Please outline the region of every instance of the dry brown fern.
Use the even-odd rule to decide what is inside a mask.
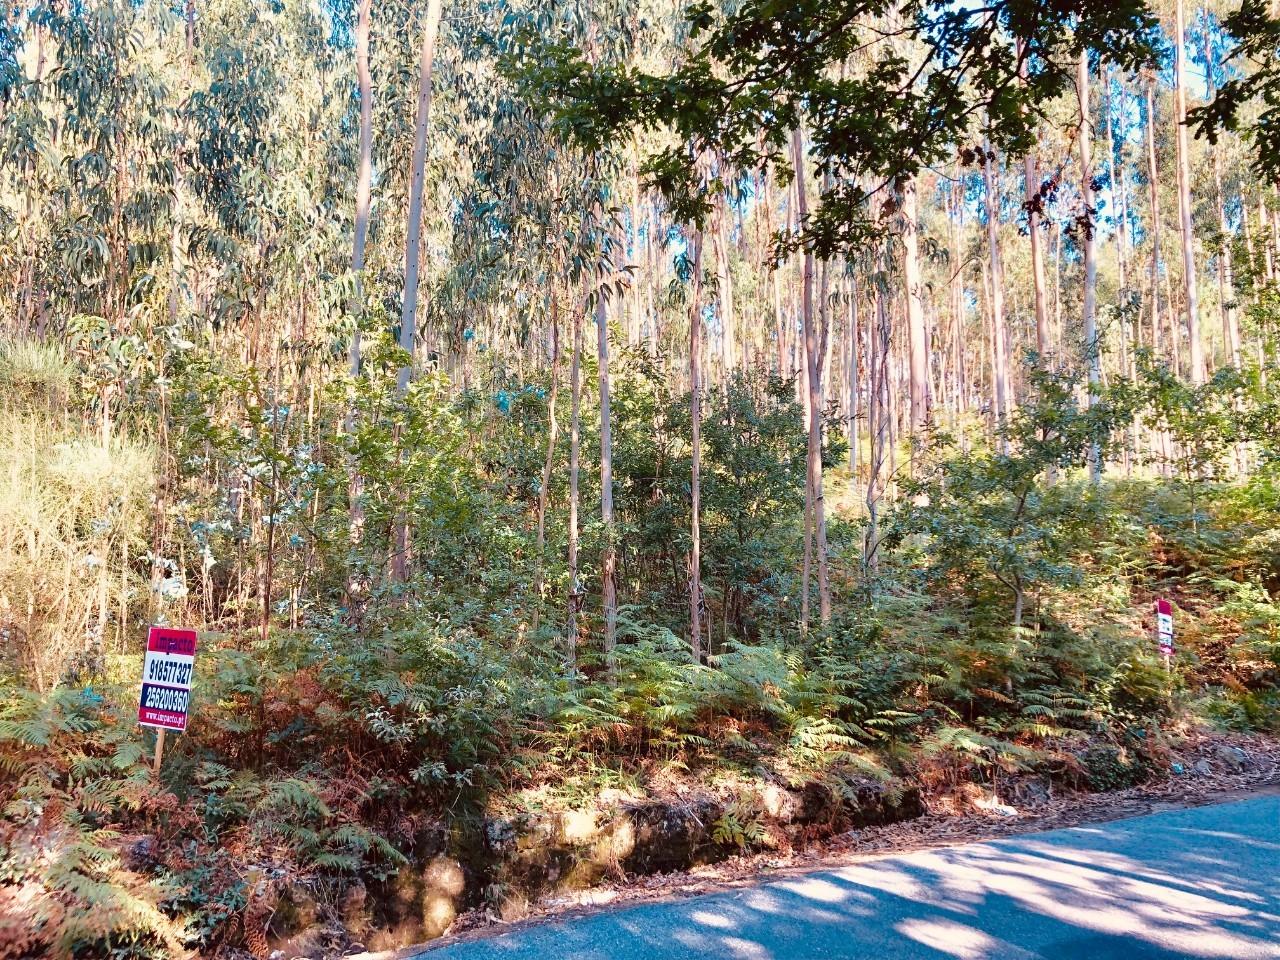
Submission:
[[[47,944],[39,932],[43,925],[36,918],[38,901],[45,901],[47,906],[49,898],[38,884],[28,883],[18,887],[0,885],[0,960],[17,960],[39,954]]]
[[[275,913],[278,897],[273,885],[262,882],[254,887],[244,911],[243,918],[244,941],[249,952],[258,960],[266,960],[270,952],[267,933],[268,927]]]

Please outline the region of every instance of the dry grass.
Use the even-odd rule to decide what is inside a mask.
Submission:
[[[0,340],[0,396],[4,396],[8,404],[37,404],[54,405],[67,396],[74,381],[75,367],[57,344],[25,340]]]
[[[46,691],[55,685],[81,660],[122,642],[130,608],[149,602],[147,583],[137,572],[138,555],[144,548],[154,485],[155,453],[149,446],[121,437],[104,449],[89,425],[60,425],[30,412],[0,411],[0,656]]]

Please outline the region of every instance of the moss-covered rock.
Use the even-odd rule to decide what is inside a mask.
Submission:
[[[1126,747],[1103,743],[1091,744],[1079,757],[1084,784],[1090,791],[1101,792],[1128,788],[1144,782],[1151,776],[1151,767],[1139,753]]]

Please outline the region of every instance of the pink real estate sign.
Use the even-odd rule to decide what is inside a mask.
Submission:
[[[1156,634],[1159,649],[1162,656],[1169,657],[1173,655],[1173,611],[1171,603],[1165,599],[1156,599],[1154,606],[1155,610]]]
[[[197,641],[196,631],[153,626],[149,628],[147,648],[145,656],[137,722],[143,725],[168,730],[184,731],[187,723]]]

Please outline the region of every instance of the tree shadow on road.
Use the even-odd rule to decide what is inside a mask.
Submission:
[[[493,940],[455,945],[429,955],[435,960],[635,960],[653,958],[742,958],[746,960],[798,960],[802,958],[869,958],[873,960],[969,960],[1041,958],[1048,960],[1249,960],[1280,957],[1280,898],[1274,888],[1280,851],[1280,799],[1264,798],[1233,805],[1235,830],[1205,830],[1193,810],[1163,815],[1158,830],[1138,820],[874,860],[752,888],[681,901],[648,905],[525,929]]]

